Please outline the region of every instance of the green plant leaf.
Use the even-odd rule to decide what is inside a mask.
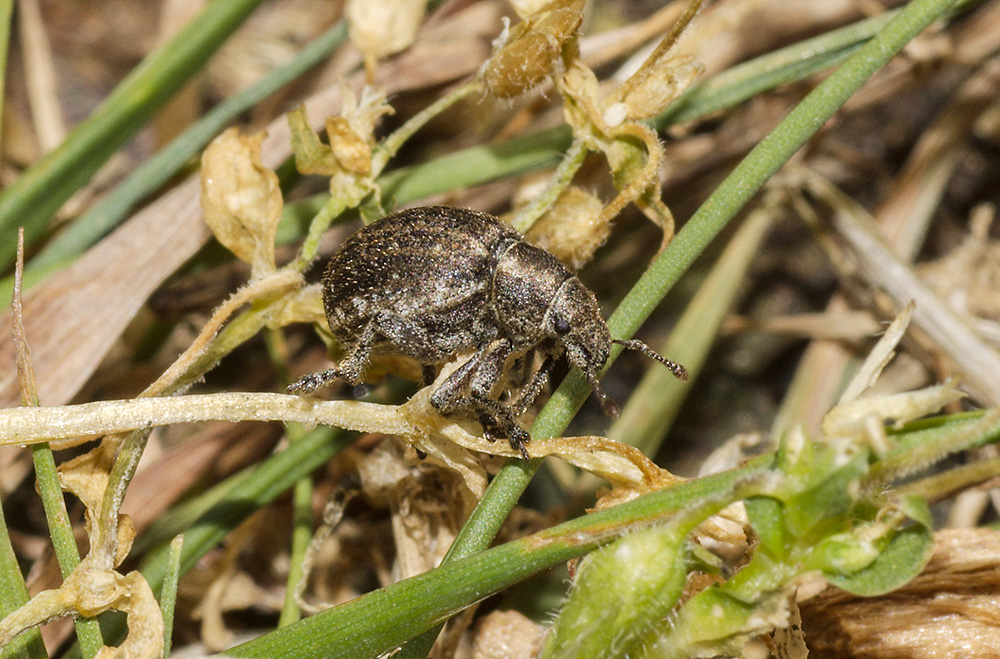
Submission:
[[[763,496],[749,498],[744,502],[751,525],[759,540],[761,548],[777,559],[783,559],[786,553],[786,534],[783,516],[783,504],[775,498]]]
[[[826,575],[828,582],[850,593],[860,596],[875,596],[897,589],[909,581],[920,572],[930,559],[933,547],[933,532],[931,516],[925,500],[917,495],[903,498],[899,506],[900,510],[915,523],[895,533],[889,543],[868,567],[849,575]]]
[[[820,450],[815,451],[816,462],[808,467],[812,470],[806,477],[817,481],[811,487],[792,496],[785,500],[785,521],[787,531],[796,538],[800,538],[815,528],[824,526],[825,521],[842,516],[851,509],[855,502],[855,496],[851,493],[852,487],[868,469],[868,452],[861,452],[852,457],[846,464],[831,470],[833,462],[832,450]]]

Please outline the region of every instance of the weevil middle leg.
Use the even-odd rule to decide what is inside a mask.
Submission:
[[[499,340],[481,348],[441,384],[431,397],[432,405],[444,415],[460,410],[470,410],[476,414],[489,440],[504,438],[527,459],[528,455],[524,445],[531,437],[518,426],[510,409],[490,396],[503,375],[503,367],[511,349],[509,341]]]

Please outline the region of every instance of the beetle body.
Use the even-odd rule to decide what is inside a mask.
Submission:
[[[608,359],[612,340],[594,296],[569,269],[548,252],[525,242],[519,233],[490,214],[445,206],[407,209],[379,219],[349,237],[328,264],[323,277],[323,302],[330,329],[345,350],[345,356],[336,369],[304,377],[288,389],[305,394],[339,377],[356,386],[362,383],[365,366],[374,354],[395,354],[410,357],[427,367],[451,360],[457,353],[474,353],[432,394],[431,403],[444,414],[466,410],[476,414],[489,438],[505,437],[527,458],[524,444],[529,438],[513,419],[525,411],[544,385],[553,360],[562,354],[583,371],[609,411],[615,409],[598,385],[596,374]],[[509,406],[498,402],[494,392],[505,378],[511,358],[532,366],[537,351],[547,358],[524,384],[519,399]]]

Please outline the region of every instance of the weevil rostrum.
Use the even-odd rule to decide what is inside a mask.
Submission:
[[[602,390],[597,375],[608,359],[612,342],[645,353],[668,367],[679,378],[688,379],[684,367],[664,358],[640,341],[612,339],[593,293],[566,266],[547,251],[527,243],[517,231],[490,214],[452,207],[417,207],[396,212],[367,225],[348,238],[330,260],[322,278],[322,298],[329,327],[346,354],[335,368],[303,377],[288,387],[290,393],[310,393],[340,378],[355,386],[361,385],[366,365],[374,354],[403,355],[423,364],[426,383],[432,379],[435,365],[449,361],[461,352],[473,354],[432,393],[431,403],[441,414],[473,413],[491,440],[505,438],[527,460],[528,433],[516,423],[545,385],[554,361],[563,355],[583,372],[607,413],[617,417],[618,407]],[[497,391],[515,369],[510,363],[530,369],[519,378],[520,392],[509,404],[499,401]],[[541,365],[531,374],[536,355],[542,355]]]

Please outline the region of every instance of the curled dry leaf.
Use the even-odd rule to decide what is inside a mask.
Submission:
[[[103,567],[117,567],[122,563],[131,549],[135,536],[135,531],[130,516],[121,514],[114,516],[115,529],[113,537],[107,530],[99,527],[103,501],[110,478],[117,442],[103,442],[92,450],[60,465],[58,471],[62,488],[75,495],[85,505],[85,520],[87,533],[91,543],[91,554],[96,562]]]
[[[655,132],[640,122],[625,119],[624,113],[611,117],[613,124],[605,120],[606,112],[598,101],[599,93],[598,82],[594,72],[576,60],[568,67],[560,82],[560,88],[565,97],[564,114],[566,121],[573,127],[575,138],[584,142],[588,149],[604,153],[611,169],[614,182],[620,193],[603,210],[599,222],[608,222],[618,214],[626,204],[633,202],[664,231],[664,245],[673,237],[673,216],[660,197],[659,168],[663,153],[663,148]]]
[[[78,565],[59,588],[43,591],[34,596],[30,601],[0,621],[0,648],[20,633],[54,619],[67,616],[94,617],[109,610],[121,611],[127,614],[128,636],[118,647],[105,646],[96,655],[97,659],[158,659],[163,653],[164,624],[161,611],[149,585],[138,571],[122,575],[113,570],[95,567],[89,556]]]
[[[590,150],[603,152],[609,163],[619,195],[605,208],[600,220],[608,221],[619,213],[627,203],[635,203],[646,216],[664,230],[663,247],[672,239],[674,228],[673,216],[660,197],[659,168],[663,155],[663,149],[655,132],[641,122],[657,115],[690,86],[704,68],[687,55],[672,55],[672,49],[681,33],[687,28],[702,3],[694,0],[672,29],[645,62],[615,91],[601,98],[597,76],[581,60],[575,59],[569,63],[559,81],[559,88],[565,99],[564,114],[577,140],[582,140]]]
[[[455,474],[414,458],[412,450],[408,459],[399,441],[387,439],[357,464],[364,496],[372,505],[389,507],[396,555],[393,578],[402,579],[422,573],[438,565],[476,502]]]
[[[656,116],[661,112],[699,77],[704,72],[704,66],[688,55],[678,55],[664,58],[655,62],[650,73],[615,97],[614,101],[608,104],[604,112],[605,120],[610,122],[610,118],[621,113],[629,120],[640,120]]]
[[[893,421],[898,428],[905,423],[939,411],[947,404],[962,398],[966,395],[957,389],[957,381],[950,380],[946,383],[930,386],[919,390],[888,395],[862,398],[846,403],[840,404],[829,411],[822,421],[823,434],[830,439],[865,435],[869,426],[868,419],[875,418],[880,426],[886,421]]]
[[[205,221],[220,242],[242,260],[251,264],[254,278],[275,270],[274,249],[274,236],[281,213],[283,202],[276,174],[261,163],[261,143],[265,136],[264,132],[245,137],[235,128],[230,128],[214,140],[203,153],[201,174],[202,204]]]

